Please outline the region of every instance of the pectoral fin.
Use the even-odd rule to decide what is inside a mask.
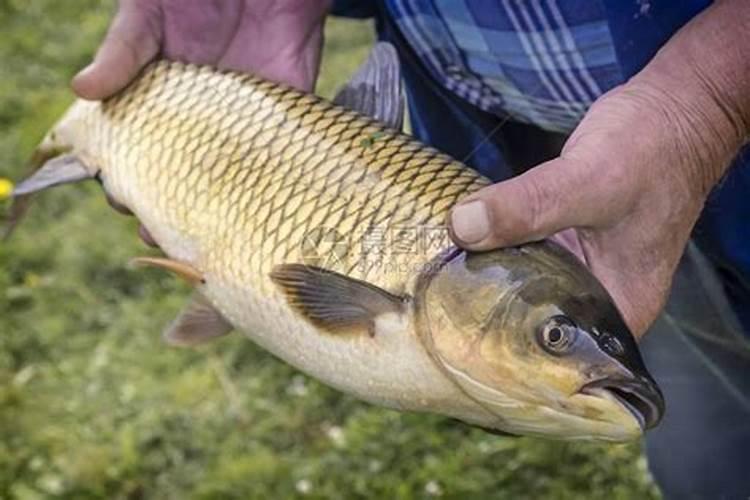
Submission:
[[[382,122],[392,128],[400,131],[403,125],[404,103],[399,62],[396,50],[389,42],[378,42],[372,50],[368,58],[348,82],[338,92],[334,98],[333,102],[371,117]]]
[[[336,334],[353,332],[375,334],[375,320],[380,316],[389,313],[402,314],[406,299],[363,281],[358,280],[330,271],[301,264],[283,264],[275,267],[270,276],[286,296],[289,304],[315,325]]]
[[[224,335],[228,333],[233,329],[231,325],[200,293],[196,293],[186,307],[164,332],[163,337],[166,343],[176,346],[194,346]]]
[[[204,283],[204,281],[202,273],[189,264],[168,258],[158,257],[137,257],[130,261],[131,265],[137,265],[157,267],[166,270],[175,274],[190,284],[194,286]]]

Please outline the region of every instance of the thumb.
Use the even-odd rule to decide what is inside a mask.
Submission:
[[[157,3],[140,2],[136,0],[121,0],[119,9],[92,63],[81,71],[73,78],[72,85],[73,89],[78,96],[85,99],[98,100],[106,98],[124,88],[153,57],[158,53],[161,41],[161,12]]]
[[[598,206],[592,198],[601,196],[595,186],[586,185],[591,183],[580,165],[565,158],[558,158],[538,166],[515,178],[489,186],[471,195],[452,210],[449,219],[451,236],[459,246],[472,250],[486,250],[543,239],[564,229],[589,225],[594,222],[593,207]]]

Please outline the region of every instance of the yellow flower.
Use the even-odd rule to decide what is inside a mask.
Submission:
[[[6,199],[10,197],[13,191],[14,187],[13,183],[10,180],[0,177],[0,200]]]

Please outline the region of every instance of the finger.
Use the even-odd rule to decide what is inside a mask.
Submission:
[[[626,323],[638,341],[643,336],[656,319],[665,305],[669,292],[671,281],[668,277],[658,272],[654,272],[649,275],[642,272],[630,272],[622,273],[613,266],[618,266],[619,262],[611,262],[593,266],[593,271],[604,287],[609,293]]]
[[[268,12],[268,22],[258,22],[258,13],[248,9],[234,36],[218,63],[219,68],[255,73],[273,81],[282,82],[306,91],[312,91],[319,70],[323,36],[324,2],[306,0],[303,11],[298,9],[290,12]]]
[[[162,51],[165,57],[171,60],[187,62],[200,65],[216,65],[237,33],[243,18],[243,11],[250,8],[251,3],[244,0],[228,0],[214,1],[196,0],[192,1],[176,0],[167,1],[163,0],[162,5],[164,18]],[[246,52],[257,50],[255,45],[245,45],[242,49]]]
[[[582,167],[566,159],[558,158],[534,168],[520,176],[485,188],[472,195],[453,209],[449,218],[450,234],[458,245],[471,250],[485,250],[543,239],[561,230],[573,227],[584,227],[594,223],[601,215],[602,199],[605,195],[596,182],[592,182]]]
[[[587,264],[587,260],[581,242],[575,229],[569,228],[550,236],[550,240],[554,241],[568,250],[576,256],[582,263]]]
[[[78,96],[85,99],[98,100],[106,98],[122,89],[137,75],[141,68],[158,54],[161,38],[161,14],[156,2],[140,2],[136,0],[122,0],[118,11],[92,63],[77,74],[72,81],[72,88]]]

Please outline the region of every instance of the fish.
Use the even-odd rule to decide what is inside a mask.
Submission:
[[[135,258],[133,263],[163,269],[187,281],[195,290],[187,305],[162,334],[167,344],[192,347],[237,330],[283,361],[330,386],[372,404],[402,411],[436,413],[492,432],[562,439],[628,441],[657,425],[665,409],[662,394],[644,364],[635,340],[607,291],[575,256],[549,240],[485,252],[468,252],[454,246],[444,223],[452,206],[491,182],[460,162],[402,132],[404,102],[398,57],[392,45],[378,42],[363,65],[331,101],[253,75],[164,60],[152,61],[126,89],[103,101],[76,100],[40,143],[30,162],[33,173],[14,188],[11,227],[19,221],[34,193],[56,186],[95,178],[113,205],[136,216],[162,253]]]

